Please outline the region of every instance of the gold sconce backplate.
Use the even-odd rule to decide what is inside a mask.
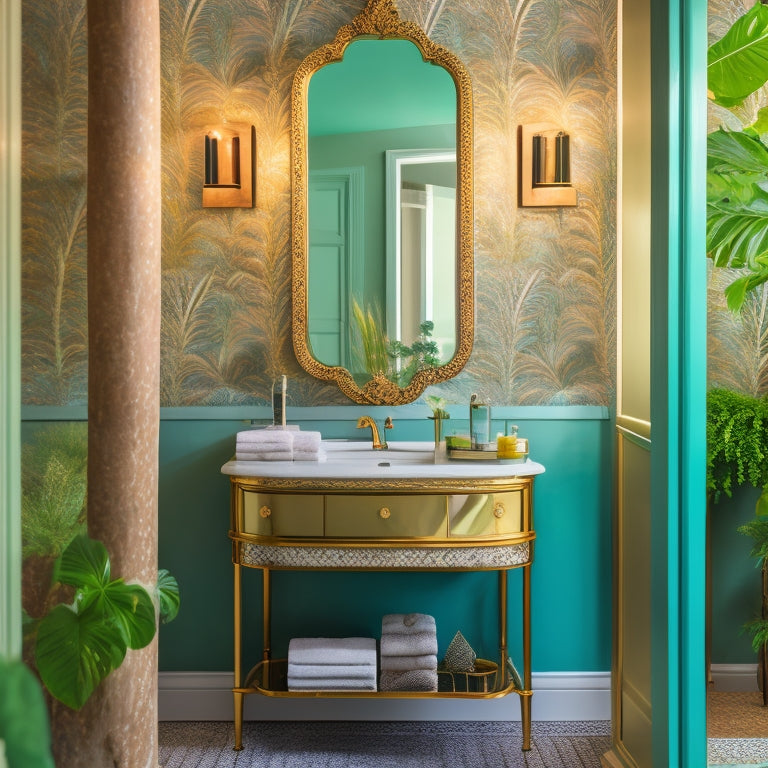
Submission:
[[[518,199],[520,207],[551,206],[575,206],[577,202],[576,189],[571,185],[570,166],[570,137],[561,127],[548,123],[520,125],[518,150],[519,164],[519,190]]]
[[[204,181],[202,199],[202,207],[253,207],[255,198],[254,170],[255,146],[255,130],[252,125],[235,123],[224,123],[206,130],[204,138]]]

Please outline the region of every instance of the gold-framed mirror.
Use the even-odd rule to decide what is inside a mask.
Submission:
[[[456,56],[431,40],[417,24],[401,20],[393,0],[370,0],[366,8],[347,25],[340,27],[333,41],[312,52],[300,65],[293,80],[291,140],[292,203],[292,311],[294,351],[301,366],[314,377],[335,382],[354,402],[396,406],[414,401],[428,385],[453,378],[468,361],[473,342],[473,142],[471,85],[467,71]]]

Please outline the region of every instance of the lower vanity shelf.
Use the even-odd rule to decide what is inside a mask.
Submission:
[[[454,672],[438,669],[438,688],[437,692],[399,691],[356,692],[350,691],[289,691],[287,685],[287,659],[271,659],[257,663],[246,676],[244,686],[240,690],[243,694],[254,693],[276,697],[327,698],[477,698],[484,699],[501,697],[513,692],[519,692],[514,682],[498,675],[499,668],[496,663],[482,659],[476,659],[474,672]],[[501,687],[497,686],[497,680],[501,682]]]
[[[230,461],[221,470],[231,478],[230,533],[234,571],[234,749],[241,750],[244,697],[249,694],[302,698],[431,698],[490,699],[516,692],[521,702],[522,750],[530,749],[531,711],[530,571],[536,535],[533,525],[533,481],[545,468],[534,462],[489,466],[475,462],[409,466],[399,455],[397,463],[334,462],[331,454],[327,463]],[[498,618],[499,640],[497,661],[478,660],[475,673],[438,672],[438,692],[410,691],[288,691],[287,686],[287,660],[271,658],[271,574],[273,570],[424,571],[498,571]],[[263,576],[263,659],[244,676],[242,664],[242,567],[261,569]],[[508,607],[507,572],[522,568],[522,676],[508,666],[507,617]]]

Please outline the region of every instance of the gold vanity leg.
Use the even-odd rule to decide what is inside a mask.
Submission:
[[[530,563],[523,567],[523,675],[524,691],[520,697],[523,743],[522,747],[523,751],[531,750],[531,709],[532,687],[531,662],[531,607],[530,584]]]
[[[507,612],[508,608],[507,585],[507,570],[499,570],[499,636],[500,662],[499,671],[500,675],[499,680],[499,687],[505,688],[508,675],[507,666],[507,658],[508,654],[507,645]]]
[[[243,693],[237,689],[242,689],[241,646],[241,575],[239,563],[234,563],[234,688],[233,694],[234,700],[234,724],[235,740],[234,749],[238,751],[242,749],[243,697]]]
[[[269,568],[262,568],[263,578],[263,659],[268,661],[271,657],[271,573]]]

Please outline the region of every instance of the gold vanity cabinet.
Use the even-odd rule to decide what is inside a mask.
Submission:
[[[234,570],[234,703],[235,749],[241,749],[244,695],[256,693],[273,697],[494,698],[516,692],[521,700],[522,749],[530,750],[531,710],[530,569],[536,537],[532,514],[534,477],[545,469],[534,462],[525,468],[529,475],[510,475],[506,467],[484,470],[423,465],[423,474],[391,466],[380,472],[329,458],[328,463],[308,467],[279,463],[230,461],[221,470],[230,476],[231,499],[230,532]],[[288,691],[285,679],[286,660],[271,658],[271,575],[274,570],[417,571],[496,571],[498,575],[498,651],[495,682],[481,691],[398,692]],[[262,570],[262,609],[263,639],[262,658],[247,673],[243,665],[243,599],[241,583],[242,566]],[[518,568],[522,571],[521,629],[523,650],[521,679],[512,676],[507,666],[508,570]],[[342,464],[349,477],[340,477]]]
[[[391,539],[396,538],[444,538],[448,537],[447,514],[447,497],[443,495],[426,495],[422,496],[406,495],[327,495],[326,499],[325,520],[325,536],[331,538]]]
[[[285,494],[240,490],[241,497],[234,506],[235,514],[242,517],[242,521],[236,521],[235,529],[247,534],[271,537],[322,537],[324,533],[324,520],[323,497],[317,495]]]
[[[522,534],[531,529],[531,519],[530,488],[525,486],[518,490],[505,492],[482,494],[456,495],[448,497],[448,507],[449,529],[451,537],[483,537]]]

